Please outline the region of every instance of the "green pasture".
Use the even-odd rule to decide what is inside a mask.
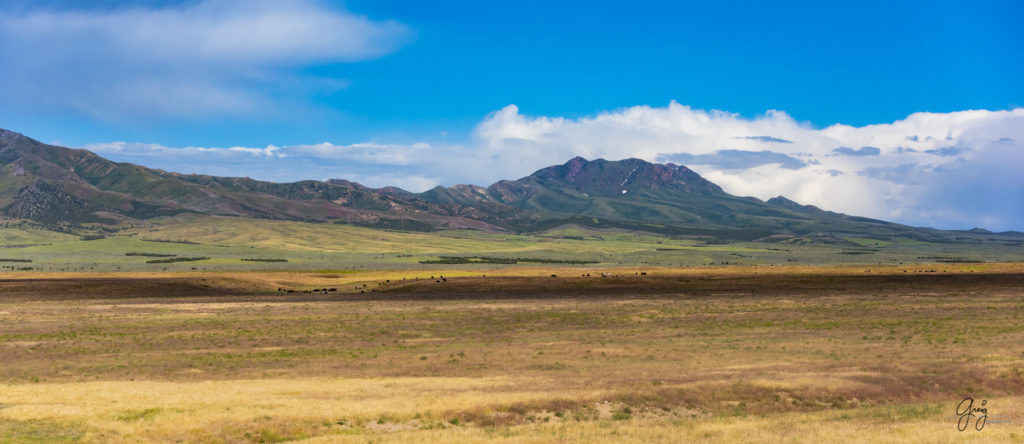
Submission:
[[[709,265],[875,264],[981,262],[1024,261],[1024,245],[983,240],[953,243],[929,243],[899,239],[886,240],[851,237],[837,244],[803,240],[792,242],[722,242],[627,231],[599,230],[570,226],[528,235],[483,232],[474,230],[448,230],[425,233],[382,230],[343,224],[312,223],[227,217],[183,216],[153,220],[148,226],[127,226],[113,232],[97,232],[88,236],[51,231],[40,226],[9,221],[0,226],[0,259],[29,260],[33,262],[0,262],[0,272],[27,268],[44,271],[161,271],[218,270],[272,270],[437,268],[437,264],[420,264],[444,256],[478,256],[554,260],[593,261],[595,267],[627,265],[676,266]],[[165,263],[146,263],[170,257],[205,257],[210,259]],[[241,259],[283,259],[287,262],[245,261]],[[456,267],[494,267],[487,264],[471,265],[461,264]]]

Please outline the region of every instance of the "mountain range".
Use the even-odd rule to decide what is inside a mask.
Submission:
[[[463,228],[501,232],[534,232],[569,224],[598,228],[621,229],[726,240],[779,240],[797,236],[826,242],[852,235],[937,241],[955,241],[957,232],[911,227],[889,222],[841,214],[798,203],[781,196],[767,200],[732,195],[683,165],[655,164],[638,159],[614,161],[576,157],[561,165],[550,166],[518,180],[502,180],[485,188],[473,185],[440,186],[419,194],[393,187],[375,189],[342,179],[275,183],[240,177],[221,177],[170,172],[127,163],[113,162],[88,151],[48,145],[11,131],[0,130],[0,213],[10,218],[31,220],[63,229],[95,225],[112,225],[185,213],[353,224],[380,228],[419,231],[453,228]]]

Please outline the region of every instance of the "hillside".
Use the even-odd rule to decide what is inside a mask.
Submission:
[[[944,242],[957,241],[958,233],[902,225],[822,210],[816,207],[802,205],[781,196],[766,201],[732,195],[683,165],[653,164],[636,158],[614,161],[576,157],[561,165],[551,166],[516,180],[503,180],[489,186],[460,185],[413,193],[394,187],[375,189],[342,179],[274,183],[247,178],[181,174],[107,160],[89,151],[48,145],[14,132],[0,130],[0,214],[68,230],[88,224],[115,225],[188,213],[249,218],[340,223],[408,231],[465,228],[494,232],[538,232],[568,225],[602,229],[618,229],[730,241],[734,240],[843,242],[842,238],[853,236]]]
[[[0,130],[0,210],[8,217],[52,224],[113,223],[186,213],[326,222],[335,221],[369,225],[404,225],[490,229],[501,229],[487,222],[488,217],[471,208],[402,199],[399,193],[390,194],[342,180],[297,182],[281,184],[250,179],[179,174],[126,163],[113,162],[85,150],[65,148],[44,144],[16,133]]]
[[[483,202],[506,205],[542,214],[545,225],[552,226],[568,222],[600,228],[626,228],[670,234],[709,236],[731,240],[751,240],[781,235],[811,235],[824,240],[843,235],[902,236],[912,239],[941,239],[945,237],[937,230],[914,228],[888,222],[824,211],[812,206],[804,206],[781,196],[765,202],[756,198],[731,195],[686,167],[672,164],[654,164],[638,159],[611,161],[600,159],[589,161],[577,156],[564,164],[542,169],[529,176],[514,181],[502,180],[486,188],[464,185],[447,188],[438,187],[421,194],[422,199],[434,202],[476,205]]]

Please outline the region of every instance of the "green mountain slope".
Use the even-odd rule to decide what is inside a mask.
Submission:
[[[484,221],[486,217],[472,218],[472,209],[441,205],[424,201],[411,202],[394,193],[388,194],[347,181],[305,181],[282,184],[248,179],[171,173],[126,163],[113,162],[87,151],[47,145],[13,132],[0,130],[0,212],[10,217],[30,219],[52,224],[71,224],[149,218],[186,212],[260,218],[317,221],[340,221],[371,225],[379,224],[388,225],[411,219],[420,220],[432,226],[498,229]]]
[[[781,196],[765,202],[755,198],[734,196],[684,166],[650,163],[637,159],[610,161],[602,159],[590,161],[577,157],[564,164],[545,168],[519,180],[498,182],[486,188],[463,185],[449,188],[438,187],[419,195],[426,200],[471,205],[489,202],[525,209],[542,215],[545,225],[564,223],[646,230],[670,234],[687,234],[747,240],[779,234],[829,236],[852,234],[883,236],[905,236],[919,239],[940,237],[937,230],[920,229],[877,220],[849,216],[795,203]]]
[[[903,225],[841,214],[799,204],[781,196],[766,201],[731,195],[686,167],[672,164],[654,164],[638,159],[615,161],[575,158],[517,180],[502,180],[486,188],[470,185],[440,187],[418,194],[392,187],[375,189],[342,179],[273,183],[246,178],[186,175],[107,160],[88,151],[47,145],[13,132],[0,130],[0,214],[11,218],[32,220],[50,225],[109,224],[187,213],[319,222],[340,222],[387,229],[426,231],[442,228],[469,228],[490,231],[537,232],[568,224],[595,228],[631,230],[723,240],[758,240],[782,242],[804,239],[840,243],[848,237],[889,238],[946,242],[957,240],[958,233]]]

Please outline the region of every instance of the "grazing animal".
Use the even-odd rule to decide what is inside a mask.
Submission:
[[[556,274],[552,274],[551,276],[552,278],[556,278],[557,276]]]

